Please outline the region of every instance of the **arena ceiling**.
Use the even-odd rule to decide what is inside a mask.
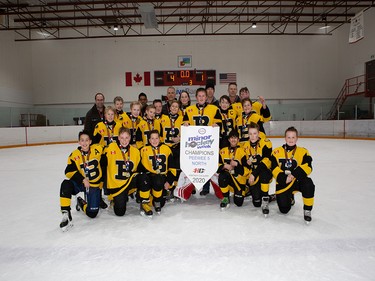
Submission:
[[[0,31],[11,30],[15,32],[15,41],[72,39],[118,37],[175,36],[208,35],[330,35],[343,24],[350,22],[351,17],[359,12],[375,6],[375,1],[149,1],[63,0],[0,0]]]

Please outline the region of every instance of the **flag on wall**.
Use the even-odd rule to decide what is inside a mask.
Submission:
[[[127,87],[134,86],[151,86],[150,70],[145,72],[126,72],[125,75],[125,84]]]
[[[364,38],[364,20],[363,11],[360,12],[353,17],[351,19],[350,28],[349,39],[349,43],[354,43]]]
[[[235,83],[237,82],[236,73],[220,73],[219,76],[219,83],[222,84]]]

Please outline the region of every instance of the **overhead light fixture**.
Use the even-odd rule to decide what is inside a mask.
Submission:
[[[330,26],[328,25],[326,25],[318,28],[321,30],[322,30],[330,28]]]
[[[257,26],[258,25],[254,22],[253,22],[251,27],[255,29]]]
[[[115,30],[113,31],[118,31],[119,27],[118,29],[118,25],[114,25],[113,29]]]

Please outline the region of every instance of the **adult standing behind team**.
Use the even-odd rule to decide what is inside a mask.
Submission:
[[[92,136],[96,125],[100,122],[105,121],[104,113],[105,109],[104,102],[105,102],[105,98],[103,94],[98,92],[95,96],[95,103],[91,109],[87,112],[85,119],[84,130],[88,131],[91,135]]]
[[[170,107],[172,103],[172,102],[176,100],[176,91],[174,87],[168,87],[167,90],[167,103],[162,106],[162,114],[168,115],[170,111]]]

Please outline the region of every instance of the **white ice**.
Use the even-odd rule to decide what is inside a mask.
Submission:
[[[312,215],[314,220],[308,225],[304,224],[301,197],[296,195],[296,204],[287,216],[279,213],[275,203],[271,203],[270,214],[267,219],[248,201],[240,208],[233,205],[225,212],[219,211],[219,201],[211,194],[204,198],[197,195],[186,203],[169,203],[164,207],[160,216],[156,216],[151,220],[141,217],[136,202],[130,201],[125,217],[116,217],[111,209],[102,211],[96,219],[90,219],[81,212],[72,211],[74,227],[63,234],[59,227],[61,216],[59,205],[59,191],[68,155],[78,145],[74,144],[25,147],[0,150],[1,205],[0,210],[0,280],[205,280],[307,280],[375,280],[375,187],[374,183],[375,165],[375,142],[369,140],[300,139],[298,144],[308,148],[314,160],[312,177],[316,186],[315,203]],[[282,144],[282,139],[272,139],[274,148]]]

